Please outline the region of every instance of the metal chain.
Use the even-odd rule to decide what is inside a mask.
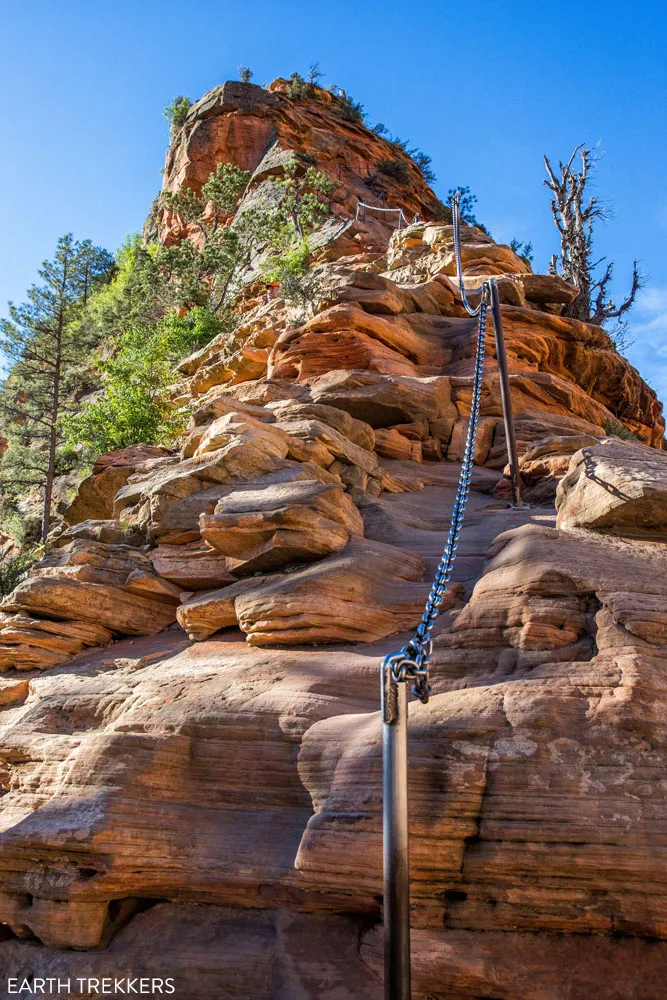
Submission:
[[[398,653],[390,654],[384,658],[383,665],[390,668],[397,683],[406,681],[408,677],[415,679],[413,693],[425,704],[428,700],[431,690],[428,675],[432,646],[431,633],[444,598],[454,565],[467,502],[469,497],[481,400],[488,302],[488,292],[485,284],[478,314],[478,334],[470,420],[457,491],[451,518],[448,538],[439,563],[421,621],[414,636]]]
[[[457,277],[459,285],[460,293],[464,307],[470,316],[477,316],[481,311],[484,294],[477,307],[473,308],[468,301],[463,281],[462,271],[461,250],[460,223],[460,191],[457,191],[452,200],[452,213],[454,244],[454,249],[457,272]]]
[[[486,281],[481,288],[482,296],[477,307],[472,309],[466,299],[462,280],[458,193],[453,202],[454,241],[457,270],[463,303],[470,315],[478,317],[477,342],[470,418],[459,480],[450,523],[448,538],[439,563],[421,621],[414,636],[399,652],[386,655],[383,660],[383,669],[390,669],[395,683],[407,682],[408,678],[414,681],[413,694],[423,703],[428,702],[431,691],[429,680],[429,670],[432,647],[431,634],[442,604],[453,569],[470,489],[476,443],[476,436],[479,419],[482,390],[487,317],[490,295],[490,285]]]

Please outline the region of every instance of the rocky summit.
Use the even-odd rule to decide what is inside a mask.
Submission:
[[[0,624],[1,711],[0,961],[8,976],[164,976],[166,963],[182,997],[270,1000],[378,1000],[382,995],[382,895],[380,657],[402,646],[420,618],[447,532],[470,415],[476,334],[458,290],[451,219],[406,154],[402,182],[376,168],[395,149],[359,122],[345,119],[325,90],[294,103],[280,79],[267,88],[226,82],[192,106],[166,157],[164,191],[199,190],[218,163],[231,163],[252,173],[238,213],[272,198],[286,163],[315,164],[333,183],[332,214],[312,238],[314,300],[305,312],[270,294],[251,267],[243,288],[241,323],[179,363],[172,393],[191,413],[179,447],[137,446],[100,456],[38,564],[2,604]],[[418,1000],[660,1000],[667,980],[667,464],[661,403],[601,328],[562,315],[577,291],[556,275],[533,274],[527,261],[474,226],[465,226],[461,262],[469,296],[492,275],[500,290],[525,501],[530,506],[510,510],[507,453],[494,340],[488,337],[473,482],[455,571],[435,631],[431,701],[410,707],[410,810],[414,997]],[[168,246],[187,236],[187,225],[158,198],[145,231]],[[395,229],[393,215],[356,208],[358,203],[402,209],[408,224]]]

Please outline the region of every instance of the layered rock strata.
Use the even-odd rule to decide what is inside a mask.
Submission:
[[[323,91],[295,104],[280,81],[268,90],[228,83],[195,104],[168,157],[165,187],[199,187],[220,160],[252,170],[251,199],[295,152],[310,154],[337,180],[333,219],[316,238],[316,298],[307,317],[248,291],[241,324],[180,364],[174,397],[193,408],[179,449],[139,447],[100,457],[36,568],[3,603],[0,621],[0,920],[5,929],[0,952],[8,976],[175,976],[178,996],[380,1000],[381,986],[381,736],[378,668],[380,656],[402,645],[418,621],[447,533],[470,409],[475,335],[456,288],[451,225],[420,221],[394,234],[382,223],[352,221],[357,200],[381,189],[407,213],[431,217],[435,198],[419,177],[406,189],[370,172],[387,145],[358,124],[341,122],[339,105]],[[489,338],[475,469],[455,573],[435,632],[431,702],[409,709],[414,987],[415,1000],[580,1000],[658,1000],[667,974],[667,914],[664,722],[667,597],[664,424],[655,395],[599,328],[562,317],[574,290],[558,277],[532,274],[524,261],[477,229],[465,228],[464,280],[470,296],[489,275],[499,279],[522,472],[531,508],[507,509],[506,448],[493,341]],[[166,242],[184,235],[159,207],[154,222]],[[619,423],[642,440],[629,443],[609,434]]]

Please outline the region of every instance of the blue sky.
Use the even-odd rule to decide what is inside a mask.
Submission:
[[[57,237],[67,230],[112,249],[141,225],[159,185],[168,132],[160,111],[178,92],[194,97],[236,74],[239,63],[252,67],[258,84],[320,62],[325,84],[339,84],[364,104],[371,122],[379,121],[432,156],[440,195],[458,184],[468,184],[478,196],[478,215],[498,240],[533,240],[539,271],[557,248],[543,177],[542,153],[564,159],[579,142],[598,143],[605,154],[597,169],[596,194],[614,207],[614,217],[598,231],[598,250],[616,262],[616,292],[620,298],[628,285],[633,257],[638,256],[648,281],[630,322],[635,344],[627,353],[654,388],[667,400],[667,133],[665,105],[667,13],[666,5],[562,0],[557,4],[486,0],[468,6],[421,0],[312,3],[257,0],[251,4],[209,0],[117,0],[112,4],[4,0],[0,41],[0,91],[3,96],[2,148],[0,152],[0,313],[8,299],[21,300],[42,259],[52,253]]]

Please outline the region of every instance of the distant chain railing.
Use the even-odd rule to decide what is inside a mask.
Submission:
[[[357,202],[356,217],[357,221],[366,221],[366,210],[385,213],[392,213],[398,216],[398,224],[396,228],[400,230],[403,226],[407,226],[411,224],[403,212],[402,208],[386,208],[360,201]],[[411,221],[415,222],[419,221],[419,214],[415,212],[415,215]]]

